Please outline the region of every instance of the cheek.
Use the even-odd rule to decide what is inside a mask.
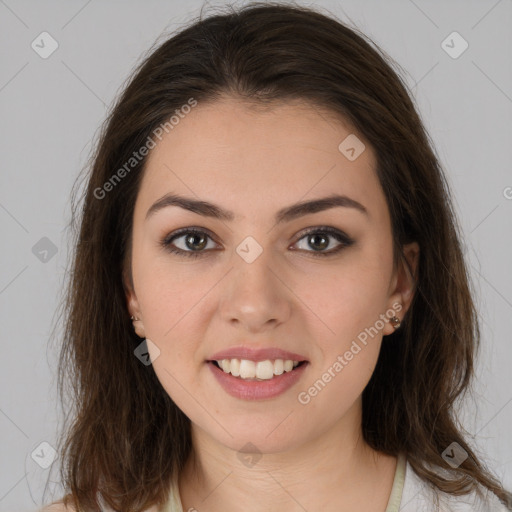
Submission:
[[[144,323],[147,336],[164,341],[171,337],[194,304],[198,303],[207,290],[207,283],[201,277],[201,272],[196,265],[185,262],[176,263],[172,256],[159,249],[151,249],[149,240],[145,240],[145,244],[138,251],[134,251],[133,266],[133,277],[137,296],[144,318]]]
[[[153,367],[159,381],[167,393],[182,410],[188,412],[190,394],[198,384],[193,379],[197,375],[202,334],[202,327],[195,321],[201,309],[201,298],[206,292],[197,286],[200,281],[183,280],[179,272],[172,273],[155,265],[151,271],[141,275],[138,295],[144,316],[144,324],[147,337],[158,347],[158,357],[152,361]]]
[[[328,347],[340,349],[346,346],[361,333],[377,325],[379,331],[383,326],[378,317],[387,310],[388,291],[393,259],[369,248],[352,254],[337,265],[313,271],[301,280],[296,280],[296,293],[307,307],[303,308],[304,314],[311,318],[311,322],[319,325],[315,330]]]
[[[182,279],[179,272],[171,273],[157,264],[140,270],[135,281],[137,296],[143,315],[146,338],[155,344],[158,350],[158,357],[152,359],[153,367],[162,386],[173,399],[182,388],[189,389],[193,383],[188,380],[197,373],[200,342],[202,337],[199,325],[190,324],[196,317],[204,291],[195,286],[191,281]]]

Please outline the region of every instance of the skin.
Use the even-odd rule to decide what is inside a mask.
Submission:
[[[353,340],[395,304],[402,305],[397,315],[402,320],[413,296],[412,278],[402,265],[393,266],[391,224],[387,203],[375,173],[376,161],[373,150],[360,134],[356,134],[367,147],[355,161],[349,161],[337,147],[355,129],[307,103],[289,102],[256,111],[239,99],[227,97],[210,104],[199,104],[151,150],[135,206],[131,266],[125,277],[127,303],[137,334],[152,341],[161,353],[152,352],[154,370],[165,391],[192,421],[193,453],[178,481],[184,510],[236,511],[242,502],[246,511],[384,511],[391,491],[397,459],[372,450],[363,440],[361,428],[362,393],[375,368],[381,344],[394,329],[387,321],[377,335],[305,406],[297,401],[298,392],[305,391],[350,347]],[[246,401],[229,396],[218,384],[205,361],[217,351],[239,345],[282,348],[304,355],[309,362],[299,382],[281,396],[261,401]],[[334,192],[348,196],[366,207],[368,215],[350,207],[337,207],[276,225],[273,217],[278,210],[295,203],[327,196]],[[176,206],[165,207],[146,219],[147,210],[161,197],[170,192],[208,201],[234,212],[235,220],[227,221],[204,217]],[[158,242],[178,229],[192,226],[208,230],[208,245],[198,259],[170,254]],[[330,226],[348,234],[355,242],[333,255],[319,258],[301,231],[320,226]],[[261,255],[250,265],[236,253],[236,247],[249,235],[264,249]],[[237,454],[250,441],[263,456],[251,467],[244,465]],[[414,270],[417,264],[419,247],[414,243],[404,247],[404,254]],[[183,250],[194,251],[183,236],[173,242]],[[340,244],[331,236],[327,252]]]

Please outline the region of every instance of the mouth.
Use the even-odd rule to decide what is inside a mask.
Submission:
[[[254,381],[258,382],[274,380],[285,374],[293,372],[307,364],[306,360],[301,361],[288,359],[269,359],[261,361],[255,361],[247,359],[234,359],[210,360],[206,362],[223,372],[242,381]]]
[[[274,399],[282,395],[298,383],[308,366],[309,362],[304,360],[285,360],[281,359],[256,361],[244,359],[217,359],[205,361],[216,381],[227,394],[237,399],[248,401],[256,401]]]

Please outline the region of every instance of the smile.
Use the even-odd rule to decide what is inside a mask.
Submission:
[[[269,380],[286,372],[290,372],[301,363],[300,362],[287,359],[281,359],[258,361],[254,361],[247,359],[235,359],[226,359],[214,361],[219,368],[235,377],[245,380]]]
[[[285,360],[280,359],[260,361],[256,362],[251,360],[241,359],[226,359],[222,360],[206,361],[216,380],[228,395],[238,399],[247,400],[261,400],[274,398],[284,393],[294,385],[301,377],[309,364],[307,361]]]

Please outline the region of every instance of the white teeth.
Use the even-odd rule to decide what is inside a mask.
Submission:
[[[231,362],[230,373],[234,376],[240,376],[240,360],[236,359],[232,359]]]
[[[274,375],[274,364],[269,360],[264,360],[266,361],[261,361],[256,364],[256,377],[259,379],[267,380],[272,378]]]
[[[243,379],[255,378],[256,376],[256,366],[254,362],[249,360],[242,359],[240,362],[240,377]]]
[[[256,362],[244,359],[224,359],[216,361],[220,368],[226,373],[230,373],[234,376],[244,379],[251,379],[268,380],[285,372],[289,372],[299,365],[299,361],[277,359],[273,361],[269,360]]]

